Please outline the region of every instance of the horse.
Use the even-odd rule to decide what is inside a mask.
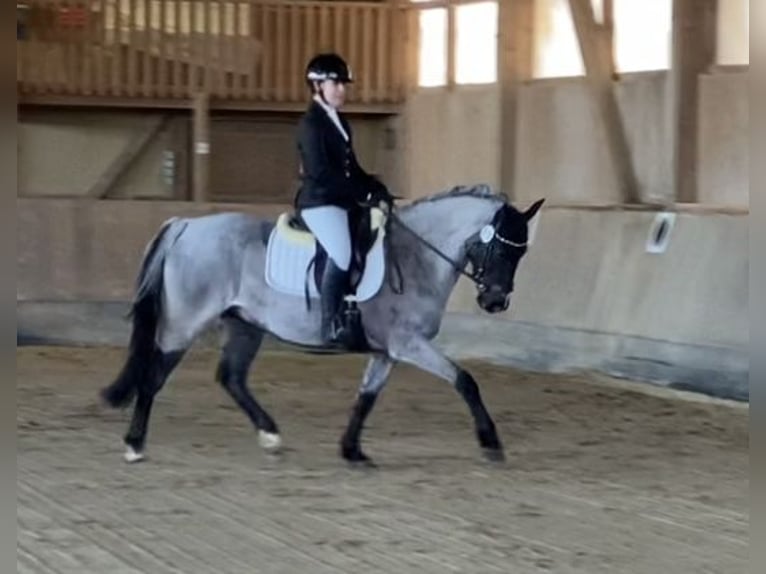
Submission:
[[[244,213],[229,212],[166,220],[144,250],[131,309],[132,331],[125,361],[115,381],[101,390],[101,397],[111,408],[124,408],[135,402],[129,427],[124,437],[126,462],[143,461],[153,400],[199,334],[216,325],[223,330],[224,338],[216,378],[256,429],[261,447],[270,452],[279,452],[282,443],[277,423],[251,392],[246,379],[266,333],[281,341],[314,351],[322,349],[320,307],[307,305],[302,296],[277,290],[265,279],[268,251],[277,223]],[[490,461],[504,461],[504,451],[493,420],[483,402],[478,385],[470,373],[444,355],[434,344],[451,293],[462,273],[476,285],[478,307],[493,315],[509,308],[517,267],[527,251],[529,223],[543,204],[543,198],[524,211],[517,210],[503,194],[495,193],[488,185],[458,186],[394,209],[386,226],[384,278],[371,297],[357,303],[369,357],[339,449],[341,457],[353,465],[375,466],[361,447],[362,428],[396,363],[411,364],[451,384],[469,407],[481,451]]]

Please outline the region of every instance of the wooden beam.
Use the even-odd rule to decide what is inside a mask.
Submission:
[[[209,98],[207,93],[200,92],[195,96],[193,110],[193,201],[206,201],[208,197],[210,152],[210,117]]]
[[[673,24],[672,63],[667,86],[669,119],[667,123],[671,145],[672,166],[671,170],[675,200],[682,203],[692,203],[697,201],[698,117],[699,106],[698,83],[700,74],[705,72],[714,64],[716,44],[716,30],[717,0],[675,0],[673,8]]]
[[[394,63],[392,67],[396,90],[391,93],[397,101],[406,102],[407,98],[417,89],[419,80],[419,64],[420,30],[419,26],[420,6],[410,3],[406,0],[389,0],[392,4],[395,24],[392,28],[391,40],[394,47]],[[400,25],[404,35],[403,42],[396,27]]]
[[[19,108],[45,107],[47,106],[81,108],[86,107],[92,108],[99,107],[144,109],[163,109],[188,110],[193,107],[193,100],[186,99],[156,98],[145,99],[121,97],[117,98],[109,97],[104,98],[93,96],[88,97],[60,95],[37,95],[19,94],[18,99]],[[211,110],[290,113],[304,113],[307,105],[303,102],[277,102],[253,100],[223,100],[212,98],[209,103]],[[395,115],[404,112],[404,104],[398,103],[364,104],[351,101],[343,107],[347,114]]]
[[[572,14],[594,102],[606,136],[608,149],[617,175],[622,197],[625,203],[640,203],[639,188],[624,124],[622,119],[613,85],[614,71],[614,62],[610,27],[596,24],[591,0],[569,0]]]
[[[498,81],[500,85],[501,111],[500,132],[500,188],[512,199],[516,197],[515,180],[517,157],[517,143],[520,93],[523,83],[531,78],[533,73],[534,31],[534,14],[535,0],[501,0],[499,4],[498,41]]]
[[[158,135],[164,131],[168,124],[171,116],[165,116],[157,121],[150,129],[137,135],[106,169],[86,193],[86,197],[101,199],[106,198],[130,167],[155,139]]]
[[[457,7],[454,3],[454,0],[449,0],[447,8],[447,43],[446,47],[447,53],[446,57],[447,69],[447,86],[449,90],[454,89],[456,82],[456,64],[457,20]]]
[[[609,29],[610,33],[614,32],[613,31],[614,19],[614,9],[613,0],[603,0],[603,25]]]

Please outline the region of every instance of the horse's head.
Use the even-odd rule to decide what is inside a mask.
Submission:
[[[514,287],[514,278],[519,262],[527,251],[528,235],[528,224],[542,206],[544,200],[539,200],[522,213],[509,204],[505,204],[496,212],[492,221],[479,232],[478,237],[469,244],[467,251],[467,257],[473,268],[473,274],[478,290],[477,303],[484,310],[490,313],[495,313],[507,310]]]

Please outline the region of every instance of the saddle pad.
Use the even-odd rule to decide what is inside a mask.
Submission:
[[[269,237],[265,270],[266,283],[273,289],[284,294],[305,297],[305,286],[308,279],[309,294],[311,298],[319,298],[319,293],[314,279],[313,266],[307,276],[307,270],[315,254],[315,243],[297,242],[288,238],[281,232],[279,227],[275,227]],[[367,254],[365,272],[355,294],[356,301],[366,301],[375,296],[381,288],[385,274],[384,233],[379,233],[375,243]]]

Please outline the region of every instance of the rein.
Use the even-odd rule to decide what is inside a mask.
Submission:
[[[395,222],[397,225],[408,232],[426,247],[452,266],[455,271],[466,277],[482,289],[484,285],[479,274],[466,272],[460,265],[442,252],[436,247],[413,230],[402,221],[395,213],[391,212],[389,215],[389,221]],[[402,287],[402,277],[400,268],[397,260],[395,260],[395,266],[400,278],[400,290]]]
[[[485,291],[487,287],[483,279],[485,269],[488,260],[494,251],[496,245],[495,240],[499,243],[514,248],[522,248],[527,246],[527,242],[516,242],[504,237],[498,232],[501,222],[486,225],[478,234],[479,240],[484,247],[484,251],[481,264],[477,270],[475,262],[473,263],[474,271],[470,273],[464,270],[465,265],[460,265],[404,223],[393,211],[389,211],[387,225],[393,222],[413,236],[423,245],[449,264],[452,268],[475,284],[480,291]],[[403,287],[403,282],[401,270],[397,258],[393,257],[394,266],[399,276],[399,290],[393,289],[399,295]]]

